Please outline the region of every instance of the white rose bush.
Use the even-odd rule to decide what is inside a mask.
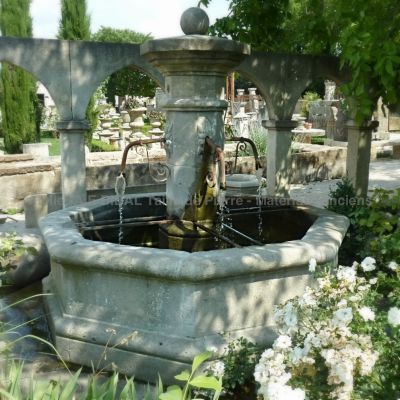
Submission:
[[[315,275],[315,285],[306,289],[303,295],[275,307],[275,319],[280,332],[272,347],[263,352],[255,368],[254,377],[258,385],[258,393],[265,400],[312,400],[335,399],[339,400],[366,399],[383,399],[388,400],[400,398],[400,287],[399,282],[400,270],[394,260],[385,266],[378,267],[374,257],[367,257],[359,264],[354,262],[351,267],[339,266],[334,272],[317,265],[315,260],[310,260],[310,271]]]

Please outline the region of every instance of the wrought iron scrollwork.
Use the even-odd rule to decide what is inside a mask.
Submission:
[[[236,142],[238,142],[236,146],[235,156],[234,167],[234,171],[236,171],[237,164],[237,160],[239,156],[239,151],[246,151],[248,147],[248,145],[250,145],[255,161],[255,169],[257,170],[261,168],[262,168],[261,164],[259,160],[258,152],[255,144],[251,139],[243,137],[231,137],[229,140]]]

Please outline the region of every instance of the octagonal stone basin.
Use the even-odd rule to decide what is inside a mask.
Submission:
[[[75,221],[114,218],[118,205],[116,197],[109,197],[53,213],[41,220],[40,226],[51,257],[51,273],[44,281],[44,290],[55,295],[46,297],[50,324],[56,347],[65,360],[98,368],[113,369],[146,381],[156,381],[158,371],[166,382],[172,381],[174,375],[191,364],[193,357],[206,349],[214,349],[217,358],[230,340],[243,336],[263,346],[270,344],[275,335],[272,306],[300,294],[310,281],[308,266],[310,258],[315,258],[319,264],[336,264],[338,250],[348,227],[347,218],[328,211],[296,203],[282,207],[282,214],[275,206],[265,211],[264,224],[269,224],[270,239],[276,243],[191,253],[181,251],[140,246],[119,245],[111,242],[116,238],[104,238],[110,242],[89,240],[81,235]],[[163,194],[158,193],[144,196],[134,195],[126,196],[126,206],[132,215],[163,215],[165,209],[148,200]],[[249,219],[239,218],[238,226],[245,230],[249,224]],[[273,234],[274,229],[281,232],[281,236]]]

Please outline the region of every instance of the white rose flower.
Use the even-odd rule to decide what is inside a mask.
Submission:
[[[347,307],[349,308],[342,308],[338,310],[335,312],[332,321],[332,325],[337,326],[348,325],[352,320],[353,316],[351,307]]]
[[[391,261],[390,263],[389,261],[388,268],[394,271],[398,271],[396,270],[400,267],[399,266],[395,261]]]
[[[365,321],[374,321],[375,319],[375,314],[373,310],[371,308],[367,307],[362,307],[362,308],[358,310],[358,311],[360,315],[363,319]]]
[[[311,258],[309,262],[309,272],[314,273],[316,269],[317,263],[317,262],[315,258]]]
[[[376,278],[372,278],[369,280],[369,284],[373,285],[377,283],[378,279]]]
[[[224,362],[220,361],[216,361],[211,367],[211,371],[214,376],[218,378],[223,377],[225,370],[225,366]]]
[[[359,263],[355,261],[354,261],[351,267],[352,269],[357,270],[357,269],[359,265]]]
[[[376,269],[376,260],[372,257],[367,257],[361,262],[361,266],[364,272],[367,272],[372,271]]]
[[[346,299],[342,299],[339,303],[338,301],[337,307],[339,308],[343,308],[347,307],[347,301]]]
[[[280,335],[275,341],[273,345],[273,348],[277,350],[283,350],[288,348],[291,347],[292,343],[290,336],[286,335]]]
[[[265,359],[269,359],[273,357],[275,353],[273,349],[269,348],[270,349],[267,349],[262,353],[261,358]]]
[[[391,307],[388,313],[388,321],[391,325],[396,326],[400,325],[400,309],[396,307]]]
[[[353,268],[349,267],[341,267],[343,266],[339,267],[337,274],[337,278],[342,281],[345,281],[349,283],[354,283],[356,280],[356,272]]]

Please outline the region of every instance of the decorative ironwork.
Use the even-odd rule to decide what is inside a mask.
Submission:
[[[248,145],[250,145],[255,161],[255,169],[257,170],[262,168],[259,158],[257,149],[255,144],[251,139],[243,137],[232,137],[228,139],[231,141],[238,142],[236,146],[234,168],[233,170],[236,171],[237,164],[237,160],[239,156],[239,151],[243,151],[243,152],[247,150]]]

